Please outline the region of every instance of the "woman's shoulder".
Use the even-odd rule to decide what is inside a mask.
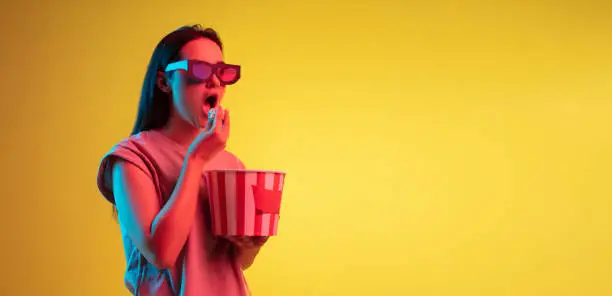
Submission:
[[[143,131],[129,136],[121,139],[111,148],[129,147],[133,147],[144,146],[152,144],[156,139],[156,131],[150,130],[146,130],[148,131]]]
[[[160,154],[158,150],[165,150],[169,144],[164,141],[163,137],[159,135],[159,132],[152,130],[147,130],[126,137],[119,140],[110,147],[106,152],[103,158],[114,155],[124,155],[129,154],[143,157]]]
[[[218,158],[220,159],[220,166],[229,169],[245,169],[245,167],[242,161],[233,153],[227,150],[223,150],[220,154]]]
[[[151,158],[151,150],[156,140],[152,131],[145,131],[127,137],[120,140],[109,149],[102,157],[99,164],[97,180],[99,189],[109,201],[114,202],[112,195],[112,168],[117,161],[123,161],[135,166],[152,178],[154,170],[153,160]]]

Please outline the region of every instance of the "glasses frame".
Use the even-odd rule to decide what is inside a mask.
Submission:
[[[164,71],[169,72],[179,70],[183,70],[193,79],[201,83],[208,80],[212,77],[213,73],[219,80],[223,85],[229,85],[234,84],[240,79],[241,75],[241,66],[239,65],[229,64],[221,62],[214,64],[199,60],[186,59],[171,63],[167,65]],[[211,68],[211,73],[208,77],[204,78],[197,77],[193,72],[193,70],[197,65],[201,65],[203,64]],[[230,68],[236,70],[236,76],[233,80],[226,82],[221,80],[219,73],[220,70]]]

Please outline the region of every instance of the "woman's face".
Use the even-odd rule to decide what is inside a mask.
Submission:
[[[216,75],[212,75],[205,81],[197,81],[191,78],[187,71],[180,70],[169,72],[168,86],[170,87],[173,100],[173,112],[187,122],[191,124],[195,127],[201,128],[205,126],[208,120],[208,111],[220,104],[223,98],[225,90],[225,86],[220,83],[219,79]],[[209,39],[203,38],[198,38],[187,43],[180,51],[181,60],[197,60],[207,62],[211,64],[216,64],[223,61],[223,53],[217,44]]]

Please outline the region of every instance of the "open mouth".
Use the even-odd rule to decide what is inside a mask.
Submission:
[[[207,105],[209,109],[212,109],[216,107],[218,100],[218,99],[216,95],[209,95],[205,100],[205,105]]]
[[[211,95],[207,97],[206,97],[203,103],[202,109],[204,113],[204,116],[208,117],[209,115],[210,110],[214,109],[217,105],[218,101],[218,99],[216,95]]]

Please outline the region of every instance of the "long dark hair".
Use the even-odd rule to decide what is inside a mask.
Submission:
[[[202,38],[207,38],[214,42],[223,50],[223,45],[217,32],[211,28],[204,28],[200,25],[182,26],[181,27],[167,34],[157,45],[151,57],[144,79],[135,123],[132,130],[131,135],[135,135],[144,131],[161,128],[166,124],[169,118],[172,104],[172,99],[158,87],[157,82],[158,71],[163,71],[169,63],[176,61],[180,58],[179,52],[185,44],[195,39]],[[117,209],[113,205],[113,214],[117,218]]]
[[[179,59],[179,51],[184,45],[193,40],[199,38],[208,38],[217,44],[223,50],[222,43],[216,31],[210,28],[203,29],[199,24],[192,26],[184,26],[170,33],[159,42],[153,53],[145,76],[141,93],[137,116],[131,135],[134,135],[147,130],[160,128],[164,126],[169,118],[171,106],[171,100],[166,93],[162,92],[157,85],[157,76],[159,71],[163,71],[168,64]]]

